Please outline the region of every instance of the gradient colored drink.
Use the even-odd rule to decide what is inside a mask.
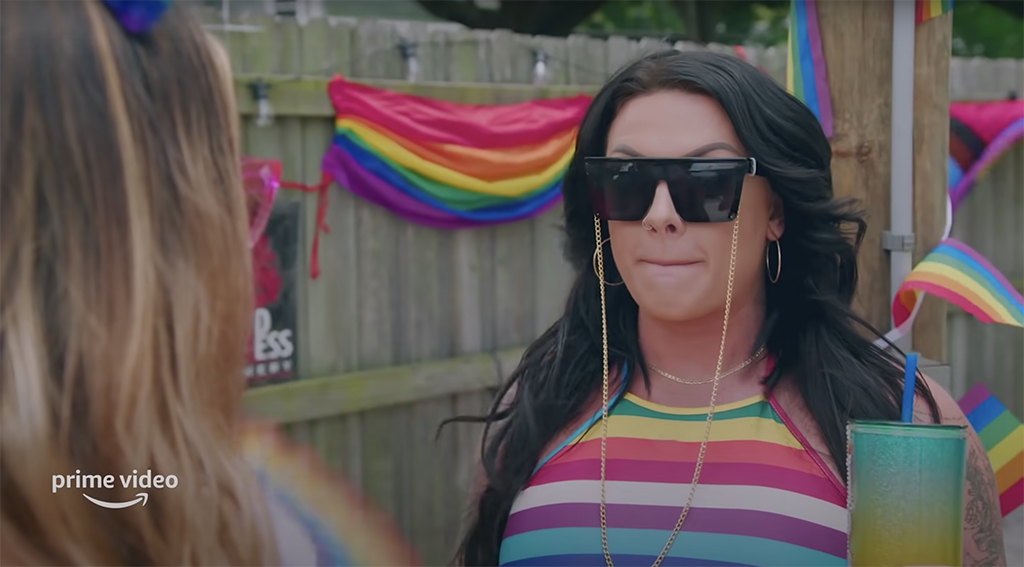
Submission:
[[[850,567],[962,566],[963,502],[967,428],[962,426],[910,424],[894,422],[864,422],[852,421],[847,429],[850,454],[849,508],[850,512],[849,563]]]

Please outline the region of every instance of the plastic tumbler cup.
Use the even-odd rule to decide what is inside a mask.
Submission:
[[[967,428],[963,426],[913,424],[894,422],[851,421],[848,427],[849,457],[849,475],[848,506],[850,514],[849,563],[850,567],[886,567],[929,566],[962,567],[963,500]]]

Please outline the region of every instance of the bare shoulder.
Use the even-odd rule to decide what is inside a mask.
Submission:
[[[943,387],[931,378],[925,375],[924,379],[937,405],[941,418],[941,424],[970,425],[956,401],[952,397]],[[931,411],[923,396],[916,395],[914,405],[914,422],[919,423],[935,423]]]
[[[780,381],[772,391],[772,395],[779,408],[785,415],[787,425],[794,428],[803,436],[806,443],[806,449],[814,451],[827,466],[837,480],[842,478],[837,465],[830,452],[821,429],[812,415],[792,379],[787,378]]]
[[[968,567],[1000,567],[1006,565],[1002,528],[1002,518],[996,481],[987,452],[958,405],[944,388],[926,376],[926,381],[938,407],[942,423],[968,426],[964,504],[963,566]],[[923,398],[919,396],[915,401],[915,421],[925,423],[935,422]]]

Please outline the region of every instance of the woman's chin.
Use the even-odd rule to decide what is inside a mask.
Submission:
[[[681,292],[677,288],[664,292],[656,292],[652,290],[642,296],[643,300],[636,300],[641,311],[659,320],[674,322],[690,321],[706,315],[711,311],[709,302],[700,300],[707,294],[695,293],[693,291]]]

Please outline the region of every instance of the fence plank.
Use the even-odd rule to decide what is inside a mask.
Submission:
[[[477,475],[482,472],[478,456],[484,427],[479,424],[456,424],[443,434],[454,436],[456,448],[456,465],[453,474],[457,480],[457,495],[455,508],[459,515],[459,521],[453,525],[449,525],[448,529],[457,534],[462,534],[467,522],[472,513],[468,505],[468,499],[474,486],[481,480]],[[486,392],[473,392],[456,395],[455,403],[455,415],[481,416],[486,414],[491,404],[493,395]]]
[[[603,41],[582,35],[572,35],[558,42],[563,46],[561,57],[565,57],[568,73],[563,82],[576,85],[602,85],[608,77],[608,52]]]
[[[459,491],[452,471],[456,457],[454,439],[452,435],[437,436],[437,428],[443,420],[452,416],[453,398],[448,396],[421,402],[413,406],[410,412],[410,438],[415,475],[411,481],[409,506],[411,510],[410,539],[423,543],[418,551],[426,565],[446,565],[455,542],[447,527],[458,519],[449,516],[449,511],[455,509]]]
[[[1003,215],[993,223],[993,230],[1005,230],[1009,245],[1004,248],[1003,257],[995,259],[997,266],[1007,274],[1019,291],[1024,292],[1024,224],[1021,220],[1021,212],[1024,208],[1024,144],[1018,144],[1009,156],[1003,158],[1001,167],[1005,178],[995,178],[999,192],[1005,196],[1006,206],[1002,207]],[[1008,337],[1007,351],[1013,354],[1013,360],[1005,367],[1000,378],[1008,383],[1007,394],[1003,399],[1005,404],[1019,417],[1024,418],[1024,382],[1021,378],[1024,373],[1024,351],[1020,347],[1024,342],[1024,329],[1004,328],[1000,331]],[[1018,77],[1024,82],[1024,65],[1020,65]]]
[[[363,415],[363,485],[365,493],[380,509],[398,523],[404,533],[408,535],[404,512],[409,509],[406,505],[405,484],[402,478],[402,453],[406,448],[403,441],[407,431],[408,408],[400,406],[373,410]]]
[[[566,298],[574,276],[573,272],[563,256],[564,232],[561,203],[533,220],[533,302],[534,310],[532,335],[538,336],[554,323],[564,311]],[[552,75],[551,84],[564,80],[574,84],[601,84],[607,75],[608,56],[602,41],[583,36],[570,36],[563,44],[568,73]],[[551,49],[545,43],[545,49]]]
[[[484,348],[483,325],[484,311],[483,306],[482,267],[486,261],[481,246],[486,230],[457,230],[451,236],[451,248],[452,268],[445,280],[451,292],[452,303],[451,316],[454,354],[459,355],[481,352]],[[446,70],[450,81],[485,81],[489,78],[486,59],[486,44],[478,40],[482,32],[460,31],[449,35],[450,60]]]
[[[440,282],[442,231],[436,230],[406,222],[399,222],[397,229],[397,268],[395,281],[398,304],[392,310],[395,316],[397,362],[443,358],[448,354],[450,334],[446,317],[442,317]],[[421,80],[443,80],[447,70],[443,66],[447,46],[444,41],[431,42],[428,23],[411,23],[400,31],[402,39],[417,45],[416,54],[419,66]]]
[[[1017,276],[1024,272],[1024,235],[1021,230],[1021,220],[1024,207],[1024,177],[1019,175],[1021,164],[1019,159],[1016,164],[1007,162],[1005,167],[994,168],[987,177],[989,195],[973,195],[992,202],[989,220],[992,239],[984,250],[986,258],[1007,270],[1008,274]],[[992,385],[991,390],[1010,407],[1020,411],[1024,390],[1022,386],[1022,360],[1021,347],[1024,342],[1024,329],[1014,329],[1001,326],[991,326],[992,339],[992,375],[988,377]],[[994,227],[1005,227],[1006,233],[995,233]],[[1018,144],[1017,156],[1024,152]],[[1016,191],[1006,190],[1015,187]]]
[[[358,288],[358,274],[356,198],[344,189],[332,188],[329,194],[327,216],[330,232],[320,234],[319,262],[321,273],[317,280],[308,279],[309,250],[316,231],[317,195],[305,195],[303,272],[300,277],[307,279],[307,303],[303,311],[306,316],[305,334],[300,343],[308,343],[310,368],[324,369],[312,375],[324,375],[355,370],[359,367]],[[310,72],[333,67],[347,74],[351,57],[351,40],[353,23],[345,21],[312,20],[302,33],[302,71]],[[333,125],[330,120],[303,120],[304,128],[302,144],[305,163],[303,182],[313,184],[319,180],[321,159],[331,144]]]

